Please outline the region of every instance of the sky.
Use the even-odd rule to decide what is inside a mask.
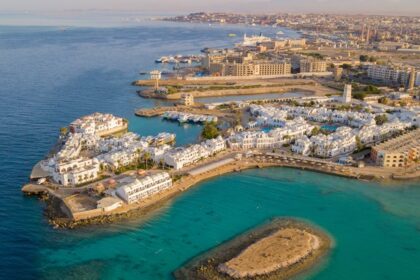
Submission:
[[[376,14],[409,15],[420,16],[420,0],[0,0],[0,11],[37,12],[76,10],[105,10],[132,11],[158,14],[162,13],[179,14],[183,14],[200,11],[261,13],[266,12],[290,12],[294,13],[301,12],[353,14],[355,13],[370,14]]]

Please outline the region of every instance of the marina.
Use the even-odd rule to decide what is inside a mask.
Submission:
[[[218,119],[216,116],[201,115],[191,114],[173,111],[168,111],[164,113],[163,113],[162,117],[165,119],[177,121],[181,123],[187,122],[198,123],[214,122],[217,123]]]
[[[177,55],[173,56],[167,56],[159,57],[161,58],[155,60],[155,63],[172,64],[178,64],[180,63],[185,64],[189,64],[196,63],[200,62],[200,61],[202,57],[198,55]]]

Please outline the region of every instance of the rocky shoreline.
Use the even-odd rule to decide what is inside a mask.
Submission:
[[[183,266],[175,271],[173,274],[176,279],[186,279],[203,280],[214,279],[229,280],[236,279],[262,279],[266,280],[288,279],[311,269],[324,257],[328,254],[333,245],[332,239],[322,230],[314,226],[292,218],[276,218],[268,223],[239,235],[202,255],[194,258]],[[264,273],[260,273],[252,275],[246,273],[228,272],[224,267],[231,261],[253,246],[258,246],[258,242],[271,237],[277,233],[285,230],[305,232],[309,236],[315,236],[319,242],[310,252],[296,259],[296,261],[289,261],[286,266],[281,263],[277,265],[271,264],[271,268]],[[258,252],[259,254],[251,258],[266,258],[263,252]],[[262,249],[268,249],[264,245]],[[246,263],[247,260],[240,260]]]

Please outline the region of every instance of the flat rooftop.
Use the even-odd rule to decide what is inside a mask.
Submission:
[[[374,149],[379,150],[390,152],[403,152],[408,150],[406,149],[415,148],[420,148],[420,129],[415,129],[415,130],[394,138],[373,147]]]

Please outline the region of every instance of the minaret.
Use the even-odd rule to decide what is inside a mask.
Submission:
[[[343,93],[342,98],[342,102],[345,103],[349,103],[351,102],[352,94],[352,85],[350,84],[345,84]]]
[[[154,70],[150,72],[150,79],[155,81],[155,85],[154,86],[155,90],[158,90],[159,88],[159,81],[161,78],[161,72],[158,70]]]

